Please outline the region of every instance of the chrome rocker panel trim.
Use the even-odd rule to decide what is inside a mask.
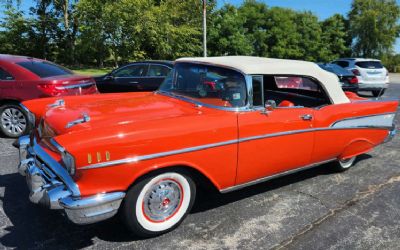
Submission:
[[[27,183],[30,190],[29,198],[31,202],[42,205],[51,209],[63,209],[71,221],[77,224],[90,224],[110,218],[116,214],[125,195],[124,192],[103,193],[88,197],[80,197],[79,189],[77,185],[68,174],[65,169],[47,154],[34,140],[31,142],[28,136],[23,136],[18,140],[18,144],[20,153],[20,163],[17,169],[21,175],[26,176]],[[37,158],[40,158],[40,162]]]

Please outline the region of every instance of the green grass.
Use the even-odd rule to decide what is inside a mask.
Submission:
[[[111,72],[112,69],[110,68],[85,68],[83,69],[74,69],[73,71],[77,74],[89,76],[96,76],[103,75],[107,73]]]

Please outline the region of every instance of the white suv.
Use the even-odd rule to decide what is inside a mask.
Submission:
[[[388,87],[389,79],[388,71],[382,64],[380,60],[373,59],[353,58],[342,58],[331,62],[353,72],[353,74],[357,76],[359,84],[359,91],[371,91],[374,96],[377,97],[383,94]]]

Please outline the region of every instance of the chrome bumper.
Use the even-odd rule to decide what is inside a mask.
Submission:
[[[19,148],[20,162],[18,166],[18,172],[22,175],[26,177],[27,184],[30,191],[29,198],[31,202],[42,205],[51,209],[63,209],[71,221],[77,224],[90,224],[110,218],[116,214],[125,195],[125,192],[102,193],[88,197],[81,197],[80,192],[78,187],[66,170],[56,161],[47,154],[35,141],[35,139],[31,140],[28,136],[24,136],[18,139],[17,147]]]
[[[397,134],[397,130],[395,125],[393,125],[392,129],[388,131],[388,134],[385,140],[384,139],[384,143],[390,142],[395,136]]]
[[[390,84],[384,83],[359,83],[358,86],[360,91],[366,90],[364,91],[370,90],[374,90],[387,89],[389,85]]]

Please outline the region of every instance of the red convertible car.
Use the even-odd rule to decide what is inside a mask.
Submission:
[[[15,143],[20,152],[19,172],[26,177],[30,191],[30,200],[52,209],[62,209],[71,221],[80,224],[92,223],[110,218],[119,212],[130,229],[136,234],[142,236],[156,236],[177,227],[191,209],[199,186],[209,185],[224,193],[274,178],[330,162],[339,170],[343,171],[352,166],[356,157],[391,139],[395,133],[394,119],[399,105],[398,100],[370,100],[359,97],[355,94],[342,92],[336,76],[309,62],[249,57],[211,57],[207,58],[185,58],[177,60],[173,69],[158,91],[151,93],[127,93],[43,99],[23,102],[24,109],[29,110],[31,121],[37,127],[29,137],[22,137]],[[291,76],[298,84],[285,85]]]

